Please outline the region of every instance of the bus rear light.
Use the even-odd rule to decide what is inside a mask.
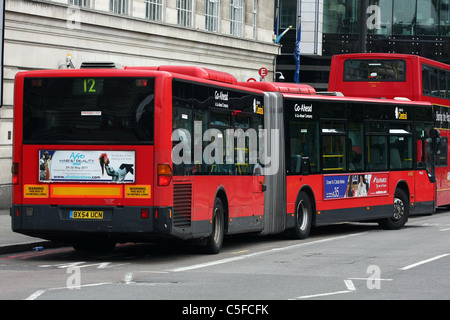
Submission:
[[[19,182],[19,163],[14,162],[12,165],[11,171],[12,175],[12,181],[13,185],[17,185]]]
[[[141,218],[144,219],[148,219],[150,215],[149,210],[148,208],[145,208],[141,209]]]
[[[167,186],[171,183],[172,179],[172,171],[169,165],[167,164],[158,164],[157,171],[157,177],[158,181],[157,182],[158,186]]]

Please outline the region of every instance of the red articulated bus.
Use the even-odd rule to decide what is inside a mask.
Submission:
[[[348,221],[375,221],[385,228],[398,229],[405,224],[410,214],[433,212],[435,205],[435,184],[427,173],[431,152],[437,142],[425,134],[431,126],[432,108],[431,103],[327,96],[318,94],[308,85],[265,83],[239,83],[229,74],[198,67],[131,67],[102,69],[95,65],[84,65],[80,70],[54,70],[21,72],[15,77],[12,227],[14,231],[33,236],[66,242],[81,250],[112,248],[118,242],[144,242],[156,239],[175,238],[203,243],[207,252],[219,253],[225,235],[244,233],[273,234],[288,231],[296,238],[305,239],[313,226]]]
[[[415,55],[374,53],[363,53],[361,54],[349,54],[337,55],[332,58],[328,91],[340,92],[345,96],[351,96],[396,99],[407,99],[413,101],[423,101],[430,102],[433,106],[433,129],[431,135],[436,135],[437,144],[432,165],[428,170],[436,181],[437,187],[437,206],[450,206],[450,180],[448,158],[448,141],[450,134],[450,118],[449,114],[450,100],[450,66],[436,61]]]

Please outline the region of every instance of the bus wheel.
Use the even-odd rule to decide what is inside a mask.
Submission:
[[[393,211],[393,215],[389,218],[380,220],[378,223],[382,228],[390,230],[396,230],[402,228],[408,220],[409,212],[409,203],[407,195],[403,190],[397,189],[394,196]]]
[[[304,191],[300,192],[296,208],[295,217],[295,226],[292,230],[292,234],[294,238],[299,239],[305,239],[309,236],[312,226],[312,207],[311,202],[309,197]]]
[[[216,198],[213,213],[212,225],[213,227],[212,234],[207,238],[207,242],[205,247],[205,251],[211,254],[215,254],[219,253],[222,247],[224,236],[224,212],[222,202],[219,198]]]

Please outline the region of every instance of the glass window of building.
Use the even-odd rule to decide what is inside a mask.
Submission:
[[[450,0],[441,0],[440,3],[440,34],[443,36],[450,36]]]
[[[91,0],[68,0],[68,4],[84,7],[90,7],[91,5]]]
[[[400,1],[396,0],[398,1],[394,1],[393,12],[393,35],[414,35],[414,25],[416,9],[416,1],[404,0],[406,1]]]
[[[438,35],[438,13],[437,0],[417,0],[416,19],[416,26],[415,35]]]
[[[220,5],[220,0],[206,0],[205,3],[205,29],[212,32],[218,32],[219,9]]]
[[[324,33],[337,34],[359,34],[360,0],[324,0]]]
[[[187,27],[191,27],[192,25],[192,19],[193,11],[192,0],[177,0],[177,23],[182,26]]]
[[[257,23],[258,5],[258,0],[253,0],[253,4],[252,19],[252,38],[255,39],[256,39],[257,35]]]
[[[114,13],[121,14],[129,14],[129,1],[127,0],[110,0],[110,11]]]
[[[162,0],[145,0],[146,8],[146,18],[150,20],[157,21],[162,21],[162,13],[163,5]]]
[[[244,0],[231,0],[230,3],[230,34],[236,36],[242,36],[243,34],[243,10]]]
[[[279,15],[280,25],[280,29],[285,29],[289,27],[290,26],[296,27],[297,2],[297,0],[280,0]]]
[[[367,25],[369,34],[374,34],[388,36],[394,35],[401,36],[417,36],[438,35],[439,29],[439,9],[441,12],[441,21],[448,9],[448,3],[450,0],[424,0],[369,0],[368,18]]]

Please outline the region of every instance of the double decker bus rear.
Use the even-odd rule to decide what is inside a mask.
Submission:
[[[171,179],[171,168],[167,165],[171,161],[153,156],[158,143],[167,142],[154,127],[155,120],[164,125],[164,111],[155,114],[155,83],[159,80],[149,71],[144,74],[136,71],[99,70],[76,70],[36,71],[19,73],[16,77],[15,89],[13,165],[13,204],[11,210],[13,231],[28,235],[52,240],[67,241],[79,248],[109,247],[122,240],[138,240],[141,235],[163,234],[170,232],[170,224],[163,220],[171,218],[170,195],[167,191],[155,197],[159,187]]]

